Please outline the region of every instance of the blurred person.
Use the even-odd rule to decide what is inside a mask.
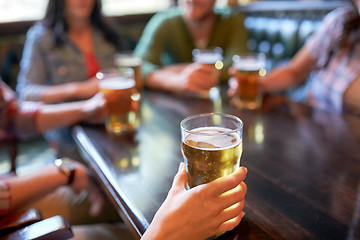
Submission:
[[[48,4],[45,16],[41,21],[29,29],[26,40],[20,65],[20,70],[18,78],[17,91],[21,100],[41,101],[47,103],[55,103],[78,99],[86,99],[91,97],[98,92],[98,87],[95,75],[100,69],[114,66],[114,55],[122,46],[120,39],[117,35],[105,22],[101,12],[101,0],[51,0]]]
[[[6,180],[1,175],[0,182],[0,190],[2,198],[0,200],[0,217],[27,205],[37,208],[41,211],[44,217],[48,217],[60,214],[69,219],[70,223],[92,223],[98,221],[118,221],[119,217],[115,214],[109,214],[109,210],[114,211],[110,204],[104,205],[105,202],[100,192],[89,178],[85,167],[79,163],[73,162],[76,172],[73,176],[72,182],[68,182],[77,194],[82,190],[88,190],[79,195],[75,195],[66,188],[57,188],[65,184],[66,177],[55,165],[47,166],[38,172],[22,176],[15,176],[7,175]],[[26,140],[49,129],[73,124],[82,121],[87,121],[91,123],[97,123],[107,116],[106,103],[104,96],[100,93],[87,100],[66,103],[54,104],[44,104],[39,102],[21,101],[17,100],[15,92],[11,90],[0,78],[0,143],[6,143],[15,138],[22,140]],[[103,206],[107,207],[102,211]],[[72,213],[79,213],[81,216]]]
[[[260,88],[262,92],[269,92],[280,91],[299,86],[306,83],[306,96],[305,102],[313,107],[340,114],[349,112],[352,113],[360,114],[360,95],[358,94],[360,90],[360,21],[359,10],[360,0],[354,0],[349,4],[331,12],[326,16],[318,30],[310,37],[304,45],[288,64],[274,69],[266,76],[259,81]],[[238,86],[236,80],[232,78],[229,82],[230,88],[228,92],[230,96],[236,93]],[[234,68],[229,71],[234,74]]]
[[[167,197],[155,216],[148,229],[143,236],[142,240],[159,239],[203,239],[232,229],[239,224],[244,215],[243,209],[247,188],[244,182],[248,169],[242,167],[234,173],[230,175],[186,191],[187,174],[183,163],[181,163]],[[100,213],[104,202],[100,191],[91,179],[85,166],[75,161],[71,163],[71,174],[65,174],[60,168],[65,166],[51,164],[35,172],[25,175],[0,178],[0,218],[17,210],[36,206],[47,218],[57,214],[67,216],[64,207],[77,212],[78,217],[86,223],[85,213],[80,211],[77,203],[70,200],[83,190],[87,191],[91,203],[88,210],[90,216],[95,216]],[[106,103],[101,93],[88,100],[77,102],[48,105],[31,102],[21,102],[17,101],[15,94],[6,84],[0,81],[0,86],[1,142],[7,141],[12,137],[27,138],[39,132],[52,128],[88,119],[98,120],[106,116],[106,111],[104,107]],[[75,239],[131,239],[129,232],[126,228],[116,225],[86,225],[84,226],[73,226]],[[48,207],[55,208],[53,213],[45,213]],[[62,119],[61,121],[53,121],[54,117]],[[231,193],[222,194],[232,189]],[[71,217],[68,221],[73,224]],[[193,228],[195,223],[198,228]]]
[[[158,13],[151,19],[145,28],[141,37],[135,49],[135,54],[143,58],[143,69],[145,85],[151,88],[177,93],[199,92],[203,90],[208,90],[216,85],[219,80],[219,71],[212,66],[199,63],[193,63],[192,49],[212,49],[216,47],[222,48],[224,57],[224,66],[220,73],[220,77],[221,81],[227,81],[228,75],[227,70],[231,64],[233,55],[240,52],[246,52],[247,32],[244,26],[244,16],[238,13],[233,13],[228,9],[223,9],[218,11],[214,9],[215,0],[180,0],[179,5],[164,12]]]
[[[114,54],[123,47],[121,40],[117,35],[105,22],[101,12],[101,0],[50,0],[48,4],[45,16],[41,21],[29,29],[26,40],[20,65],[20,71],[18,76],[17,91],[21,100],[40,101],[46,103],[57,103],[75,100],[87,99],[93,96],[99,91],[98,84],[95,74],[101,69],[114,66]],[[69,128],[65,127],[45,132],[44,135],[51,147],[55,149],[60,157],[63,152],[67,152],[67,156],[76,159],[80,158],[71,136]]]
[[[44,104],[40,102],[24,101],[18,101],[17,98],[16,93],[0,79],[0,92],[1,130],[0,140],[3,141],[15,137],[25,139],[50,129],[69,125],[83,121],[87,121],[91,123],[98,123],[107,115],[106,102],[102,93],[99,93],[89,99],[80,101],[55,104]]]

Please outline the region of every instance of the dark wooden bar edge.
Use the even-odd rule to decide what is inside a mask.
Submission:
[[[72,131],[74,138],[77,143],[79,149],[82,156],[88,163],[91,168],[94,172],[98,181],[97,182],[104,186],[101,186],[109,198],[117,208],[120,216],[131,231],[134,237],[140,238],[148,227],[149,224],[144,217],[136,207],[127,199],[125,195],[121,189],[113,189],[115,184],[111,184],[110,181],[115,181],[110,173],[103,171],[100,166],[104,164],[104,160],[100,154],[95,150],[94,146],[90,140],[86,135],[83,130],[81,126],[75,126]],[[134,222],[133,219],[137,219]]]

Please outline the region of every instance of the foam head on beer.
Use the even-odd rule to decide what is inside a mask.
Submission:
[[[116,90],[127,89],[131,88],[135,86],[135,82],[133,79],[122,77],[118,77],[114,76],[100,81],[99,84],[100,88],[103,89],[109,89]]]
[[[242,71],[247,72],[259,71],[259,75],[261,76],[265,76],[266,74],[266,69],[265,71],[266,64],[265,57],[260,54],[256,57],[252,57],[251,55],[247,56],[246,55],[244,56],[234,55],[232,59],[233,59],[233,67],[238,70]]]
[[[216,69],[220,70],[221,69],[222,69],[224,64],[223,63],[222,49],[218,47],[217,47],[213,49],[195,49],[192,51],[193,59],[194,62],[197,62],[210,65],[214,65]]]

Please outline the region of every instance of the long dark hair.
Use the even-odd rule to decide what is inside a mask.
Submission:
[[[357,8],[354,2],[355,1],[350,1],[348,12],[343,20],[343,33],[338,42],[339,46],[350,44],[354,44],[355,39],[353,38],[356,37],[351,35],[356,33],[355,32],[359,30],[360,24],[359,26],[360,20],[360,16]]]
[[[353,50],[357,42],[359,42],[360,38],[360,17],[359,12],[353,0],[349,0],[350,4],[346,7],[346,13],[343,18],[341,22],[338,23],[341,24],[341,34],[337,40],[338,41],[335,41],[333,46],[329,49],[329,53],[327,61],[325,64],[326,67],[328,65],[332,56],[334,56],[337,51],[344,47],[348,47],[351,49],[350,52],[354,52]]]
[[[53,35],[54,39],[55,47],[61,46],[65,43],[62,37],[64,33],[68,31],[68,25],[65,18],[64,7],[64,0],[49,0],[45,16],[41,22],[44,26],[53,30]],[[105,21],[103,16],[101,12],[101,0],[95,0],[94,7],[90,17],[92,25],[103,33],[105,39],[109,42],[114,45],[117,50],[121,50],[122,46],[118,35]]]

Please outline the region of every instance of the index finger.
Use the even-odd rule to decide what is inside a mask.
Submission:
[[[207,184],[205,184],[206,186],[205,187],[209,189],[209,193],[212,195],[220,195],[234,188],[240,184],[246,178],[247,172],[247,168],[242,166],[238,170],[231,174],[230,175],[219,178]]]

